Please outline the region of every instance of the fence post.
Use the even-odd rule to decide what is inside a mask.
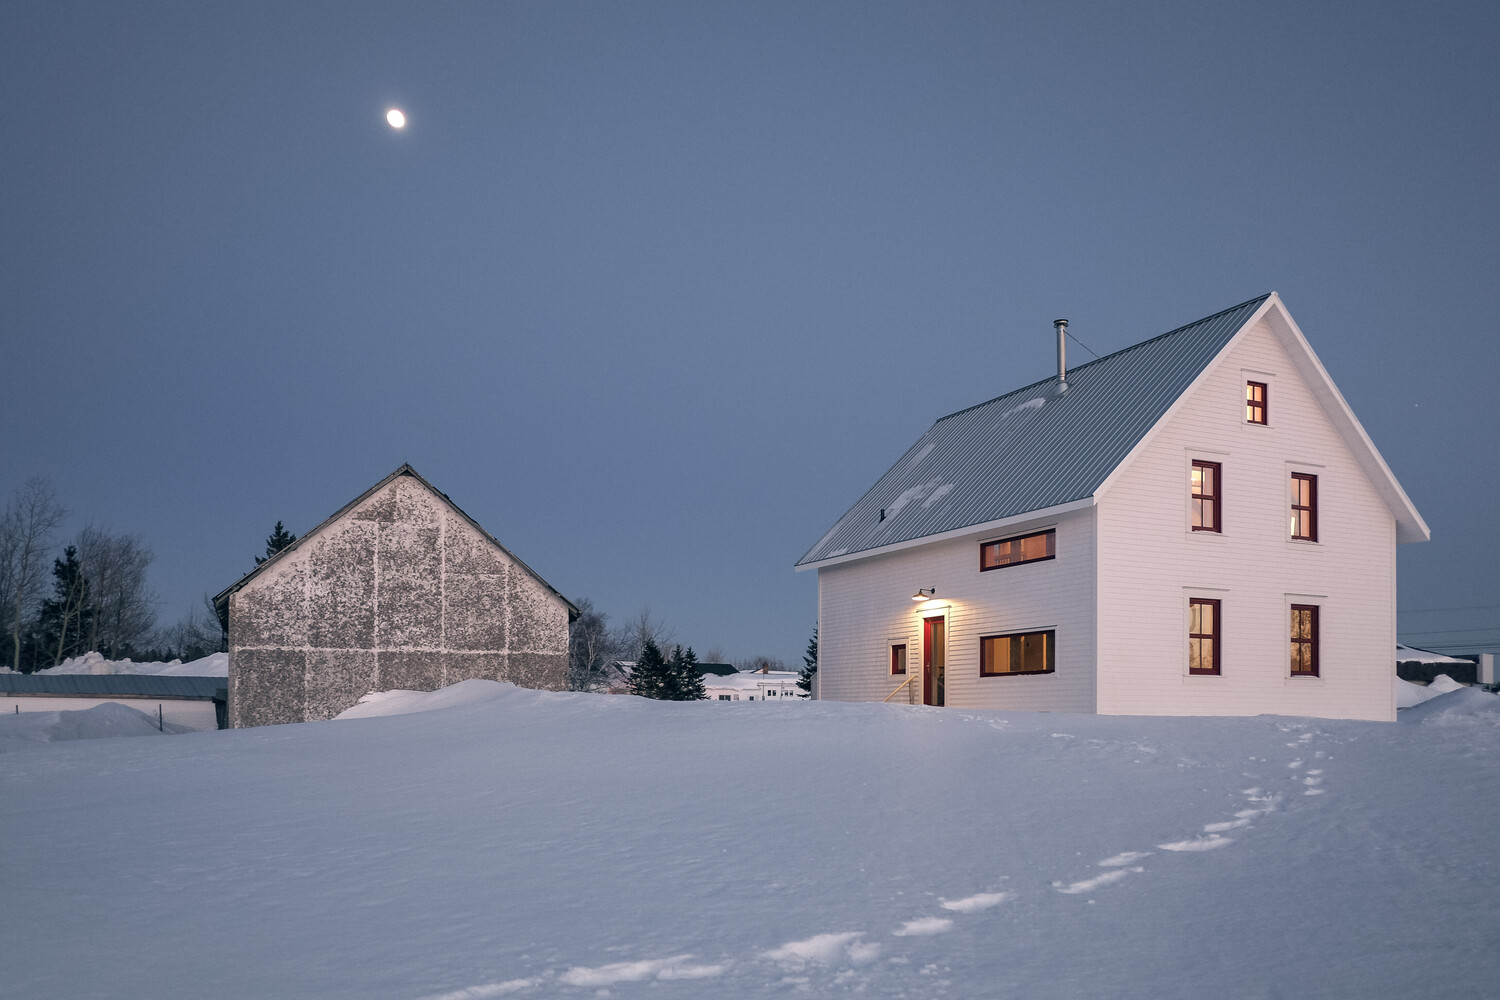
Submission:
[[[158,709],[158,725],[159,731],[164,731],[162,710],[162,706],[159,702]]]

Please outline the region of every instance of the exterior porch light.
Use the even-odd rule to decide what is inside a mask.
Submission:
[[[912,597],[912,601],[926,601],[934,598],[935,594],[935,587],[933,588],[919,589]]]

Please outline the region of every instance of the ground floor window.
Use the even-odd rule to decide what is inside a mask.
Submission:
[[[907,671],[907,645],[903,643],[890,645],[890,675],[905,675]]]
[[[981,637],[980,663],[982,676],[1005,676],[1009,675],[1049,673],[1055,671],[1055,630],[987,636]]]
[[[1318,676],[1319,671],[1318,644],[1318,606],[1292,605],[1290,615],[1290,673],[1294,676]]]
[[[1216,675],[1220,673],[1220,601],[1215,599],[1190,598],[1189,641],[1189,674]]]

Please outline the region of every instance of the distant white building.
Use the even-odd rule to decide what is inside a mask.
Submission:
[[[1430,537],[1422,519],[1274,292],[1069,371],[1064,364],[1065,321],[1058,321],[1059,374],[940,419],[796,564],[819,573],[819,698],[999,709],[1153,715],[1287,715],[1395,720],[1396,546]]]
[[[707,700],[732,701],[777,701],[805,696],[803,692],[796,687],[797,671],[769,671],[739,672],[723,676],[707,674],[703,677]]]

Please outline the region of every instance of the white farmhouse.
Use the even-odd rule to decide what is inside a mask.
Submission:
[[[1394,720],[1396,545],[1429,539],[1428,529],[1274,292],[1069,371],[1065,367],[1065,321],[1058,321],[1059,375],[939,419],[796,565],[819,572],[819,698],[885,701],[981,708],[1161,715],[1289,715]]]

